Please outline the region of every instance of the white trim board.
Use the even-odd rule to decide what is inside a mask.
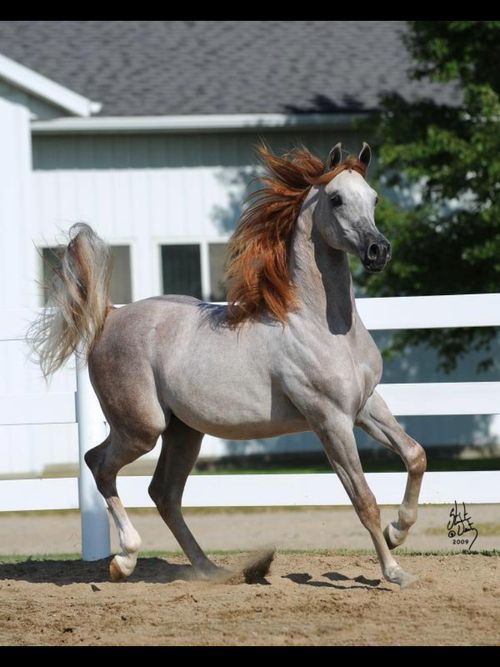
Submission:
[[[5,56],[0,53],[0,77],[16,87],[57,106],[68,112],[77,116],[86,117],[101,110],[102,105],[87,98],[73,91],[21,64]]]
[[[89,133],[106,132],[110,133],[131,132],[187,132],[208,131],[212,132],[227,131],[254,131],[264,129],[294,130],[299,129],[330,129],[349,128],[355,118],[365,116],[361,114],[312,114],[224,114],[149,116],[116,116],[88,118],[65,118],[32,122],[31,126],[33,133]]]

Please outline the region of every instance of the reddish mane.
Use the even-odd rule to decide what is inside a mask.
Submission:
[[[324,163],[304,148],[298,148],[281,157],[272,154],[267,147],[261,146],[258,150],[261,163],[265,166],[266,174],[262,179],[264,187],[249,196],[249,207],[243,212],[240,222],[229,243],[226,276],[228,291],[228,322],[235,327],[246,320],[255,320],[266,313],[284,324],[287,320],[288,312],[297,305],[295,290],[289,276],[289,256],[294,226],[311,185],[326,184],[343,170],[354,170],[365,176],[366,166],[351,155],[333,170],[326,173]]]

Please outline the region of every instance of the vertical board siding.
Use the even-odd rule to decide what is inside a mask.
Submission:
[[[66,397],[66,404],[70,402],[76,388],[75,366],[72,360],[52,377],[50,383],[46,383],[37,364],[33,362],[28,346],[23,339],[28,326],[38,312],[35,308],[0,309],[0,407],[11,405],[17,408],[16,401],[22,402],[26,398],[36,401],[37,407],[44,402],[44,398],[62,394]],[[26,476],[40,475],[48,466],[55,465],[75,464],[78,457],[77,425],[73,423],[49,424],[8,424],[0,423],[0,476]]]
[[[36,271],[35,252],[29,241],[33,223],[31,204],[31,143],[28,109],[4,100],[0,97],[0,227],[2,231],[2,241],[0,245],[0,307],[15,307],[32,305],[36,296],[36,288],[33,281]]]
[[[74,364],[70,362],[60,371],[56,373],[48,383],[44,380],[39,366],[32,360],[30,351],[24,341],[1,341],[0,352],[0,394],[16,395],[31,394],[42,394],[47,392],[62,393],[75,392],[75,377]]]

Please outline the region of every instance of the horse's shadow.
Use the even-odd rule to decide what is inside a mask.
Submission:
[[[14,563],[0,563],[0,580],[26,581],[32,583],[51,583],[61,586],[77,583],[94,584],[110,582],[109,566],[110,558],[90,562],[78,560],[46,560],[40,561],[30,560]],[[126,580],[132,582],[159,583],[171,583],[178,580],[189,581],[202,580],[191,565],[173,564],[162,558],[153,557],[138,559],[136,570]]]
[[[352,579],[338,572],[327,572],[321,576],[332,581],[341,581],[346,583],[341,584],[337,584],[319,580],[314,580],[311,574],[305,573],[292,573],[282,577],[301,585],[307,585],[317,587],[323,587],[334,588],[339,590],[343,590],[361,588],[380,591],[391,592],[391,589],[380,585],[382,580],[376,579],[368,579],[361,575]]]
[[[75,584],[90,584],[94,590],[100,590],[95,584],[110,583],[109,565],[110,557],[99,561],[63,560],[29,560],[13,563],[0,563],[0,581],[23,581],[31,583],[50,583],[60,586]],[[176,581],[202,581],[206,580],[191,565],[170,563],[162,557],[138,558],[136,569],[126,581],[132,583],[172,583]],[[381,586],[381,581],[377,579],[372,580],[359,576],[352,579],[337,572],[327,572],[321,576],[329,581],[315,580],[309,573],[292,573],[282,576],[296,584],[331,588],[342,590],[357,588],[390,592],[389,588]],[[262,573],[247,570],[245,576],[235,571],[236,579],[228,577],[219,579],[220,583],[240,583],[270,585],[270,583]]]
[[[109,568],[111,557],[91,562],[79,560],[28,560],[15,563],[0,563],[0,581],[5,580],[26,581],[32,583],[50,583],[60,586],[78,583],[91,584],[106,583],[110,582],[110,572]],[[160,583],[171,583],[177,581],[207,581],[205,576],[190,565],[172,563],[164,558],[156,557],[138,558],[134,572],[126,580],[127,582]],[[269,581],[265,578],[274,557],[274,548],[254,552],[244,561],[221,568],[208,581],[237,584],[241,583],[269,585]]]

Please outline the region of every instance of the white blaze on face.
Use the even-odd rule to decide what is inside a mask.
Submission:
[[[335,231],[338,247],[352,253],[359,254],[363,252],[369,238],[379,236],[374,219],[374,212],[377,196],[375,191],[357,171],[344,170],[325,186],[325,191],[329,204],[329,212]],[[335,196],[340,197],[340,203],[335,205]]]
[[[352,220],[359,219],[367,219],[373,221],[374,215],[374,209],[377,195],[375,191],[360,174],[355,171],[344,170],[326,185],[325,191],[330,198],[334,193],[338,193],[342,200],[342,207],[339,207],[339,213],[341,212],[343,218],[347,217]]]

